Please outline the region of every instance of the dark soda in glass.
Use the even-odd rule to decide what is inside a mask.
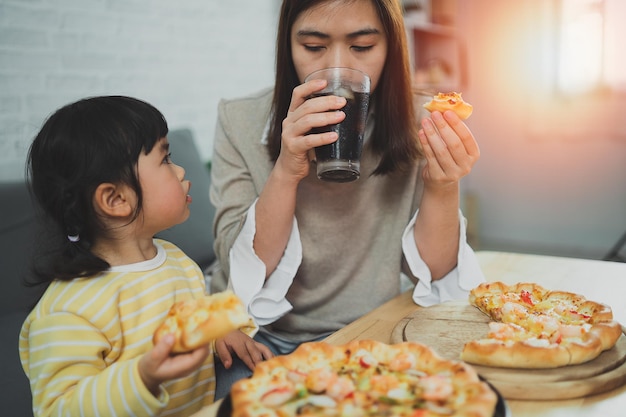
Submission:
[[[370,93],[354,92],[344,89],[344,91],[327,92],[314,94],[314,97],[333,95],[346,97],[346,105],[341,109],[346,115],[345,119],[339,123],[312,129],[310,133],[320,133],[334,131],[338,133],[338,138],[336,142],[315,148],[317,164],[328,165],[328,169],[317,173],[320,179],[337,182],[349,182],[359,178],[361,154],[364,136],[365,126],[369,102]]]

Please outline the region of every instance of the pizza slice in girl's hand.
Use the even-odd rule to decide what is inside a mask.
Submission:
[[[430,112],[436,111],[445,112],[446,110],[450,110],[454,112],[463,120],[468,118],[472,113],[473,109],[472,105],[464,101],[460,93],[453,92],[443,93],[440,92],[432,98],[430,102],[426,103],[423,107]]]
[[[198,348],[224,336],[230,332],[246,326],[253,327],[253,323],[240,299],[231,291],[225,291],[197,299],[193,299],[177,302],[171,308],[165,320],[156,330],[153,337],[154,345],[167,334],[174,334],[175,342],[172,352],[179,353],[190,351]]]

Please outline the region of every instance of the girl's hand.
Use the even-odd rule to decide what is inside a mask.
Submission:
[[[311,94],[324,88],[328,82],[324,80],[312,80],[298,86],[294,89],[287,117],[282,121],[282,134],[281,151],[276,163],[285,173],[294,177],[299,181],[308,175],[310,165],[309,154],[312,149],[319,146],[331,143],[337,140],[338,136],[335,132],[331,132],[315,134],[309,134],[311,129],[337,123],[345,119],[345,114],[340,111],[331,111],[340,109],[346,105],[346,98],[335,96],[324,96],[307,99]]]
[[[146,387],[156,396],[158,396],[159,390],[159,385],[165,381],[182,377],[187,375],[202,365],[208,356],[210,351],[208,345],[187,353],[171,355],[171,351],[174,344],[174,336],[170,334],[165,336],[154,348],[144,354],[141,358],[138,364],[138,371]]]
[[[233,352],[247,365],[250,370],[254,370],[257,364],[274,356],[271,350],[263,344],[258,342],[239,330],[237,330],[228,334],[223,338],[216,341],[216,352],[225,368],[228,369],[232,364],[232,354]]]
[[[454,112],[448,110],[443,114],[435,110],[431,115],[430,119],[426,118],[422,120],[422,128],[419,132],[419,137],[427,163],[422,173],[426,188],[441,188],[458,183],[460,179],[469,173],[480,155],[479,147],[472,134],[468,128]]]

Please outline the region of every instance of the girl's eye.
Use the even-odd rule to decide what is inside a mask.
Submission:
[[[369,46],[352,46],[352,50],[353,49],[357,52],[365,52],[370,50],[374,47],[371,45]]]
[[[172,162],[171,159],[171,152],[170,152],[164,157],[163,162],[163,163],[170,164]]]

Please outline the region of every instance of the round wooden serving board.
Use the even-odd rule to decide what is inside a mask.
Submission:
[[[626,384],[626,336],[622,335],[614,347],[604,352],[597,358],[587,363],[550,369],[526,369],[500,368],[472,365],[478,372],[498,389],[505,398],[527,400],[548,400],[576,398],[605,392]],[[391,342],[415,341],[428,345],[445,358],[458,360],[464,345],[468,341],[485,337],[488,331],[489,317],[464,301],[460,302],[454,301],[416,310],[398,323],[392,331]]]

